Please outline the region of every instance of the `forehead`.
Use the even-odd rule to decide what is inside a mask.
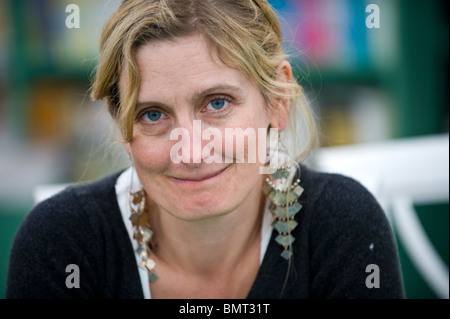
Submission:
[[[244,88],[248,87],[250,83],[245,75],[240,71],[224,64],[218,56],[216,51],[212,49],[208,42],[202,34],[195,34],[187,36],[181,37],[169,40],[165,40],[150,42],[140,47],[136,52],[136,61],[139,73],[140,81],[140,86],[138,96],[138,101],[152,97],[157,93],[158,96],[168,94],[173,96],[176,92],[180,94],[195,91],[207,90],[212,85],[226,85]],[[127,72],[122,72],[121,81],[121,90],[126,85],[127,79]]]
[[[228,68],[218,57],[214,50],[211,50],[205,38],[201,35],[197,34],[178,38],[171,40],[158,41],[149,43],[139,48],[136,52],[136,59],[140,75],[146,77],[148,73],[155,77],[159,75],[176,78],[186,76],[196,75],[197,73],[201,73],[210,69],[226,69]]]

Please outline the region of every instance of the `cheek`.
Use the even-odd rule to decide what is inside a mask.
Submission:
[[[232,129],[225,129],[225,138],[223,139],[224,151],[227,157],[233,157],[239,163],[251,163],[249,164],[257,163],[264,164],[267,150],[267,127],[269,123],[267,118],[261,116],[258,118],[244,121]]]
[[[229,179],[234,182],[230,185],[230,192],[229,194],[230,198],[234,198],[238,199],[242,196],[241,200],[248,196],[252,191],[259,188],[263,177],[260,173],[258,164],[244,163],[239,163],[235,164],[236,169],[236,173],[233,179]]]
[[[165,142],[158,141],[148,138],[149,139],[141,138],[134,138],[132,142],[130,142],[130,149],[134,164],[137,169],[143,169],[147,171],[151,170],[158,171],[164,169],[170,162],[170,147],[169,143]]]

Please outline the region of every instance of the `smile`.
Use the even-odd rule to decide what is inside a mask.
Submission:
[[[226,167],[216,172],[204,175],[205,176],[195,177],[170,177],[177,182],[182,183],[197,183],[214,179],[216,177],[217,177],[223,173],[229,166]]]

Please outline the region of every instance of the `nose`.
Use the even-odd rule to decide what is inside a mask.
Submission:
[[[202,162],[202,137],[201,120],[185,121],[179,121],[177,127],[173,129],[170,135],[170,140],[179,140],[171,146],[170,156],[173,163],[182,163],[196,166]]]

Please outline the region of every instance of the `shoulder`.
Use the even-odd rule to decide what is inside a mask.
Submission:
[[[303,204],[305,217],[309,225],[309,229],[313,229],[312,238],[322,241],[326,238],[335,241],[338,235],[342,240],[357,240],[377,237],[382,238],[392,238],[392,231],[388,217],[377,200],[369,190],[356,180],[350,177],[337,174],[318,172],[308,168],[303,168],[301,182],[302,186],[305,190],[299,201]]]
[[[107,176],[93,181],[73,184],[54,196],[43,202],[44,205],[54,204],[62,202],[66,204],[72,201],[84,202],[89,201],[94,199],[96,200],[108,198],[109,200],[115,193],[115,184],[121,172],[118,172]]]
[[[306,239],[310,253],[310,269],[312,278],[313,295],[317,297],[342,298],[403,298],[403,292],[399,261],[394,234],[387,216],[373,195],[359,182],[349,177],[335,174],[316,172],[306,168],[301,171],[305,197],[300,197],[304,205],[303,217],[305,221]],[[366,268],[370,265],[376,265],[383,270],[383,289],[368,289]]]
[[[57,233],[72,230],[82,231],[87,224],[95,224],[94,219],[102,218],[101,214],[103,211],[111,209],[115,202],[115,183],[120,172],[118,172],[94,181],[76,184],[69,186],[60,192],[47,199],[40,202],[28,213],[21,225],[17,234],[19,237],[25,233],[29,236],[34,233],[38,234],[42,232],[46,233],[58,229]]]
[[[353,200],[359,196],[366,196],[373,197],[371,193],[358,181],[348,176],[335,173],[324,172],[318,171],[313,168],[301,165],[301,183],[312,190],[316,196],[327,196],[331,195],[346,198]],[[334,192],[338,190],[341,192]]]
[[[314,204],[315,208],[337,211],[344,210],[358,211],[367,210],[383,211],[374,195],[363,185],[358,181],[350,177],[341,174],[321,172],[304,166],[302,166],[301,175],[301,184],[305,191],[305,196],[304,200],[309,204]]]
[[[96,181],[70,186],[57,194],[37,204],[27,215],[16,233],[10,253],[7,287],[7,296],[11,298],[44,298],[48,297],[59,298],[65,298],[73,295],[82,296],[95,296],[98,282],[107,271],[103,257],[107,250],[112,251],[109,246],[117,247],[117,243],[112,243],[116,237],[126,238],[126,230],[122,234],[114,231],[120,225],[121,214],[113,207],[118,205],[115,199],[115,183],[119,172]],[[82,282],[84,289],[69,290],[66,286],[67,266],[75,263],[83,271]]]

